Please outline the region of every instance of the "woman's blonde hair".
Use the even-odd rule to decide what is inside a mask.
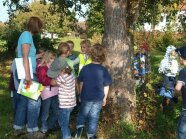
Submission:
[[[52,56],[53,56],[55,59],[56,55],[54,52],[50,51],[47,50],[47,52],[46,50],[41,60],[40,64],[41,66],[45,65],[49,63]]]

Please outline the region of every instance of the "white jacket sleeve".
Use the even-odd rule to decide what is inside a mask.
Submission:
[[[177,60],[172,60],[171,63],[171,69],[170,67],[171,73],[177,74],[179,69],[179,66]]]

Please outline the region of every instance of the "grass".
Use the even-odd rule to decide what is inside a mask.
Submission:
[[[80,51],[80,45],[81,39],[76,37],[66,36],[68,37],[65,37],[61,39],[60,40],[60,41],[65,42],[69,40],[73,41],[74,43],[74,47],[75,45],[74,50],[75,51]]]
[[[10,90],[8,90],[8,86],[10,67],[6,65],[8,65],[10,61],[8,60],[9,61],[2,60],[2,58],[1,57],[0,70],[1,75],[0,78],[1,82],[0,83],[0,115],[0,139],[7,138],[9,138],[8,135],[11,134],[12,128],[13,118],[12,114],[13,116],[12,110],[13,112],[12,105],[12,98],[10,96]]]

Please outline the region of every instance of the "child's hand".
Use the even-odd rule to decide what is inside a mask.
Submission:
[[[106,104],[106,97],[105,99],[104,97],[102,106],[105,106]]]
[[[63,68],[63,71],[62,69],[60,74],[62,77],[65,73],[65,70]]]
[[[50,85],[55,86],[57,85],[56,80],[54,79],[52,79],[50,83]]]

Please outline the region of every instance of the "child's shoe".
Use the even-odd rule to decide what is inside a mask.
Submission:
[[[74,137],[78,139],[80,139],[83,131],[83,127],[80,127],[80,129],[79,127],[75,133]]]
[[[20,137],[22,135],[26,134],[26,131],[23,129],[18,129],[20,130],[15,130],[14,133],[15,138],[16,137]]]
[[[44,133],[38,131],[36,132],[32,132],[28,133],[28,139],[45,139],[45,137],[46,137]]]
[[[91,137],[88,137],[88,139],[97,139],[97,137],[95,135]]]
[[[178,102],[178,98],[177,97],[173,97],[171,100],[175,103],[177,104]]]

